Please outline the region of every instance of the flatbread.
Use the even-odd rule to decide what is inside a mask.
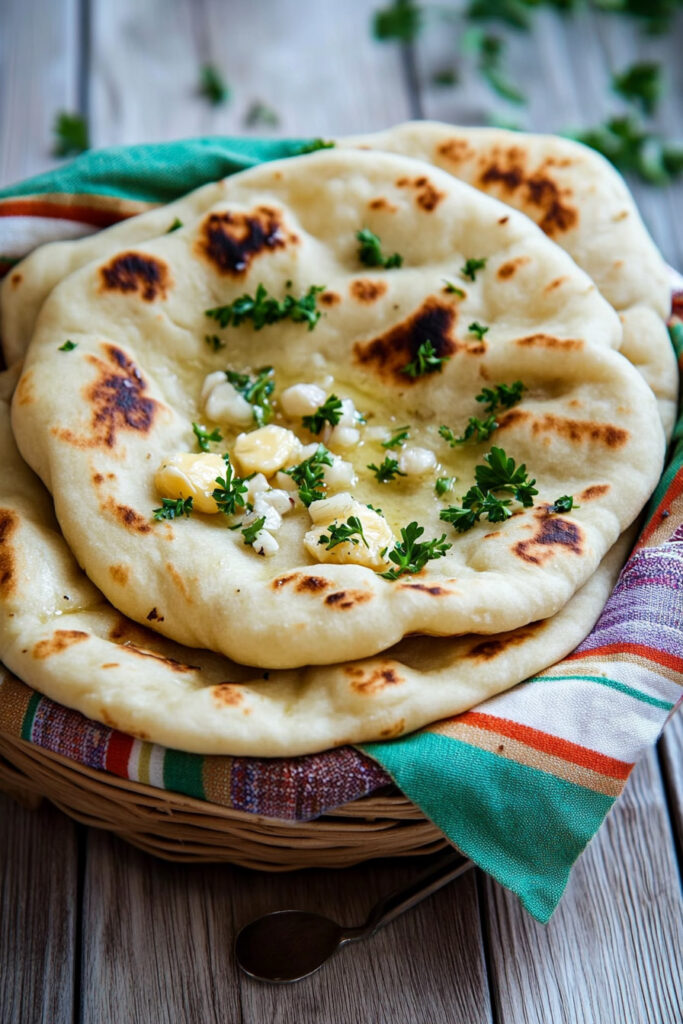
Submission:
[[[464,632],[499,633],[554,614],[594,572],[602,558],[643,506],[661,471],[665,444],[652,393],[625,359],[612,350],[620,344],[620,322],[588,277],[528,219],[435,168],[427,177],[422,163],[382,153],[328,151],[257,167],[225,182],[225,200],[174,233],[78,270],[56,287],[42,309],[14,403],[13,426],[22,454],[50,489],[64,537],[92,580],[119,610],[184,644],[207,648],[264,668],[323,664],[372,655],[414,632],[445,636]],[[440,464],[468,488],[488,446],[463,444],[456,453],[437,437],[440,423],[460,429],[480,410],[473,398],[483,384],[522,379],[529,389],[521,405],[502,415],[494,440],[537,478],[536,508],[520,510],[504,524],[480,523],[461,537],[441,522],[433,487],[403,481],[379,486],[364,465],[384,452],[367,444],[353,453],[359,480],[354,496],[382,507],[397,539],[400,526],[419,519],[429,539],[447,530],[451,550],[420,573],[390,582],[360,564],[316,564],[302,544],[311,520],[303,509],[285,519],[277,556],[262,560],[216,517],[194,516],[186,522],[154,524],[149,513],[159,502],[152,480],[161,461],[194,447],[190,422],[200,418],[199,397],[205,375],[227,363],[237,371],[273,364],[280,385],[333,378],[328,390],[348,397],[377,424],[412,423],[417,441],[436,451]],[[282,322],[256,333],[249,324],[221,332],[227,349],[214,354],[204,342],[206,310],[263,286],[280,297],[289,280],[296,295],[324,283],[329,301],[313,332],[300,323]],[[361,226],[377,230],[387,251],[404,255],[402,269],[370,271],[359,265],[355,233]],[[439,371],[411,381],[403,371],[427,337],[448,360]],[[470,258],[488,261],[474,281],[463,281],[464,300],[444,286]],[[574,495],[581,509],[569,515],[551,515],[547,506],[565,492]],[[485,339],[471,337],[470,320],[488,325]],[[266,218],[274,243],[262,242]],[[78,348],[61,352],[65,338]]]
[[[92,718],[139,738],[195,753],[253,756],[295,756],[349,743],[392,738],[468,708],[565,656],[590,631],[606,599],[633,537],[624,536],[587,583],[556,616],[486,640],[472,635],[458,639],[408,638],[379,658],[295,671],[255,672],[217,655],[183,647],[127,619],[104,600],[79,567],[60,534],[49,495],[20,457],[10,431],[8,402],[17,376],[16,370],[0,375],[0,458],[5,469],[0,482],[0,659],[16,674],[45,695]]]

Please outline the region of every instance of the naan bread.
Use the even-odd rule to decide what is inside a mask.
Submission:
[[[653,395],[626,360],[613,350],[621,341],[620,321],[587,276],[528,219],[435,168],[427,177],[422,163],[382,153],[328,151],[259,167],[228,179],[222,202],[172,234],[83,267],[56,287],[42,309],[14,403],[13,426],[21,452],[52,493],[63,536],[90,577],[119,610],[182,643],[221,652],[240,661],[269,668],[330,663],[372,655],[414,632],[436,635],[502,632],[554,614],[593,574],[604,555],[639,511],[661,473],[664,440]],[[295,382],[314,382],[354,402],[376,425],[412,424],[414,440],[434,450],[444,472],[458,476],[456,495],[467,490],[489,444],[449,447],[437,436],[440,423],[460,431],[480,410],[473,398],[483,385],[522,379],[528,388],[522,404],[502,415],[492,441],[527,466],[539,489],[535,508],[521,510],[504,524],[481,523],[462,536],[441,522],[432,482],[379,484],[365,466],[386,454],[376,443],[364,442],[352,454],[359,478],[354,497],[382,507],[397,539],[401,526],[418,519],[428,539],[447,532],[451,550],[420,573],[390,582],[360,564],[316,564],[302,543],[311,521],[303,509],[286,517],[274,558],[260,558],[216,517],[196,515],[184,522],[153,523],[154,473],[162,460],[194,448],[191,422],[204,419],[198,402],[205,376],[227,364],[237,372],[273,364],[279,389]],[[256,332],[247,324],[220,332],[227,348],[214,354],[203,340],[209,324],[204,311],[263,286],[280,298],[290,281],[294,295],[324,283],[323,316],[313,331],[288,320]],[[379,233],[385,252],[402,254],[404,267],[391,271],[361,267],[355,233],[363,226]],[[438,371],[412,381],[403,371],[427,338],[448,361]],[[570,515],[550,515],[547,505],[566,492],[582,506]],[[457,277],[467,258],[488,261],[472,282]],[[483,340],[473,336],[467,325],[476,320],[490,329]],[[444,288],[444,279],[458,279],[465,299]],[[59,350],[67,338],[78,346],[69,353]]]
[[[0,374],[0,459],[5,470],[0,481],[0,659],[15,673],[45,695],[100,722],[145,740],[196,753],[254,756],[294,756],[354,742],[390,739],[448,715],[459,713],[563,657],[590,631],[610,591],[631,540],[624,536],[587,583],[556,616],[489,639],[471,636],[453,640],[418,637],[405,640],[379,658],[295,671],[255,672],[217,655],[183,647],[132,622],[109,605],[82,572],[62,538],[52,512],[51,498],[20,457],[10,432],[8,403],[17,372]]]

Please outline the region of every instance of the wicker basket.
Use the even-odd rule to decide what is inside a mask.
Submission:
[[[259,870],[283,871],[312,867],[345,867],[373,858],[432,854],[448,844],[441,832],[423,816],[420,810],[391,786],[384,793],[355,800],[311,822],[286,822],[238,811],[127,780],[83,766],[27,742],[0,732],[0,788],[30,806],[37,806],[44,796],[67,815],[86,825],[106,829],[147,852],[168,860],[187,862],[228,862]]]

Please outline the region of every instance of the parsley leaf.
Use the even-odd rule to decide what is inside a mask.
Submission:
[[[221,340],[218,336],[214,334],[215,335],[205,335],[204,340],[207,345],[212,348],[214,352],[226,347],[226,343]]]
[[[162,506],[153,510],[153,518],[158,521],[165,520],[172,520],[181,516],[190,517],[193,507],[193,498],[190,496],[184,499],[162,498]]]
[[[247,491],[247,486],[244,480],[235,476],[230,460],[229,454],[224,453],[223,457],[225,464],[225,477],[217,477],[216,482],[219,486],[213,490],[212,495],[220,511],[226,515],[233,515],[237,508],[245,508],[244,495]]]
[[[483,421],[475,417],[470,417],[466,428],[463,435],[455,439],[457,443],[463,443],[474,438],[475,442],[480,442],[488,440],[490,436],[499,425],[494,416],[492,414]]]
[[[398,467],[398,461],[390,456],[387,455],[382,463],[378,466],[375,464],[368,464],[367,468],[373,471],[378,482],[384,483],[393,481],[396,476],[406,476],[406,473],[400,471]]]
[[[562,513],[566,513],[579,506],[575,505],[573,496],[564,495],[556,499],[550,506],[546,507],[549,514]]]
[[[440,512],[440,519],[452,524],[458,532],[465,532],[472,528],[483,516],[492,522],[501,522],[512,516],[509,507],[511,503],[511,499],[500,499],[490,492],[484,492],[480,487],[476,486],[471,487],[462,500],[462,507],[452,506]]]
[[[657,134],[647,131],[634,115],[609,118],[604,124],[592,128],[566,134],[570,137],[597,150],[623,172],[634,172],[644,180],[656,185],[665,185],[683,172],[683,146],[668,142]]]
[[[361,520],[356,516],[350,516],[345,523],[338,525],[336,520],[328,527],[329,535],[323,534],[319,539],[318,544],[326,544],[326,550],[330,550],[334,547],[341,543],[348,542],[357,545],[360,539],[366,547],[369,547],[363,531]]]
[[[197,439],[198,446],[202,452],[209,452],[209,442],[219,442],[223,439],[218,426],[214,430],[210,432],[204,427],[194,422],[192,424],[193,431]]]
[[[477,272],[485,268],[487,262],[487,258],[478,259],[474,258],[468,258],[459,272],[466,278],[475,281]]]
[[[638,103],[646,114],[652,115],[662,94],[663,84],[660,65],[653,62],[639,62],[629,67],[621,73],[612,76],[612,87],[619,94],[627,99]]]
[[[484,465],[478,465],[475,469],[475,478],[477,485],[485,491],[503,490],[512,493],[517,500],[525,507],[531,507],[533,503],[533,496],[539,492],[533,487],[536,481],[529,478],[524,464],[517,467],[514,458],[508,457],[502,448],[492,447],[489,453],[484,456]]]
[[[303,426],[315,434],[319,434],[326,422],[333,426],[339,423],[342,413],[342,402],[336,395],[331,394],[321,406],[319,406],[315,413],[308,415],[302,417]]]
[[[302,145],[297,155],[305,155],[324,149],[334,148],[337,144],[333,141],[329,141],[321,138],[316,138],[309,143]]]
[[[259,532],[262,530],[265,524],[266,518],[267,517],[263,516],[258,518],[248,525],[242,528],[241,532],[244,538],[245,545],[253,545]]]
[[[487,326],[480,325],[477,321],[473,321],[468,327],[468,331],[476,336],[481,341],[490,328]]]
[[[62,345],[58,347],[58,350],[68,352],[73,350],[77,347],[77,343],[72,342],[71,340],[67,339]]]
[[[266,366],[257,371],[256,376],[240,373],[230,370],[225,371],[227,380],[243,398],[252,405],[253,416],[256,423],[260,427],[269,422],[272,414],[272,407],[270,399],[275,387],[273,367]]]
[[[325,286],[311,286],[306,294],[298,298],[288,293],[281,302],[269,296],[264,285],[259,283],[254,297],[246,294],[226,305],[206,310],[205,315],[217,321],[221,328],[240,325],[247,320],[252,321],[255,330],[259,330],[266,326],[288,318],[295,322],[306,322],[312,331],[322,314],[316,308],[316,295],[325,290]]]
[[[261,101],[252,102],[245,115],[244,124],[249,127],[260,126],[277,127],[279,124],[279,116],[273,109]]]
[[[452,490],[456,479],[456,477],[438,477],[435,483],[435,491],[437,496],[441,497]]]
[[[356,238],[361,244],[358,253],[358,258],[365,266],[391,269],[400,267],[403,262],[403,257],[397,253],[387,257],[382,254],[380,238],[368,229],[364,228],[356,233]]]
[[[410,427],[408,425],[397,429],[393,435],[388,440],[381,442],[382,447],[386,449],[399,448],[408,439]]]
[[[443,365],[451,356],[437,356],[435,348],[430,340],[426,340],[425,342],[421,343],[417,351],[415,359],[402,368],[401,372],[409,376],[414,379],[427,374],[442,371]]]
[[[221,73],[214,64],[205,64],[200,70],[200,78],[199,93],[211,104],[215,106],[223,104],[229,97],[229,89]]]
[[[458,298],[465,299],[466,297],[466,292],[462,289],[446,279],[443,279],[445,284],[445,291],[448,293],[455,294]]]
[[[408,43],[417,37],[422,23],[422,11],[419,5],[410,0],[395,0],[392,4],[375,12],[373,18],[373,32],[375,39],[380,41],[397,40]]]
[[[177,216],[167,230],[165,234],[171,233],[183,227],[183,223]]]
[[[381,574],[385,579],[394,580],[407,573],[414,574],[420,571],[428,561],[443,557],[453,545],[446,542],[446,535],[442,534],[440,538],[425,542],[421,542],[417,539],[424,534],[424,528],[414,521],[401,529],[401,539],[388,554],[389,560],[398,567]]]
[[[520,381],[518,380],[509,385],[503,384],[493,386],[493,388],[484,387],[482,390],[474,399],[478,402],[486,403],[485,411],[492,413],[499,408],[507,409],[521,402],[522,392],[528,388]]]
[[[331,454],[324,445],[319,444],[315,452],[308,458],[297,465],[285,470],[299,487],[298,493],[303,504],[307,507],[314,501],[325,498],[324,485],[324,466],[332,466],[333,462]]]
[[[83,116],[62,111],[57,114],[53,131],[55,136],[54,155],[58,157],[64,157],[81,153],[89,149],[90,145],[87,121]]]

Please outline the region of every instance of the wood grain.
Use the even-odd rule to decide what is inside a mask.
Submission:
[[[604,825],[576,865],[560,907],[546,928],[521,911],[514,898],[494,883],[487,882],[488,911],[490,915],[490,976],[500,1024],[552,1024],[635,1022],[639,1024],[678,1024],[683,1003],[683,911],[673,845],[654,753],[637,766],[625,790]]]
[[[77,827],[47,804],[32,812],[0,793],[0,1021],[4,1024],[68,1024],[73,1021],[77,916],[78,912],[77,883],[78,862]]]
[[[683,850],[683,711],[679,710],[666,726],[659,745],[660,762],[664,778],[669,811],[679,859],[679,865],[683,871],[681,860]]]

